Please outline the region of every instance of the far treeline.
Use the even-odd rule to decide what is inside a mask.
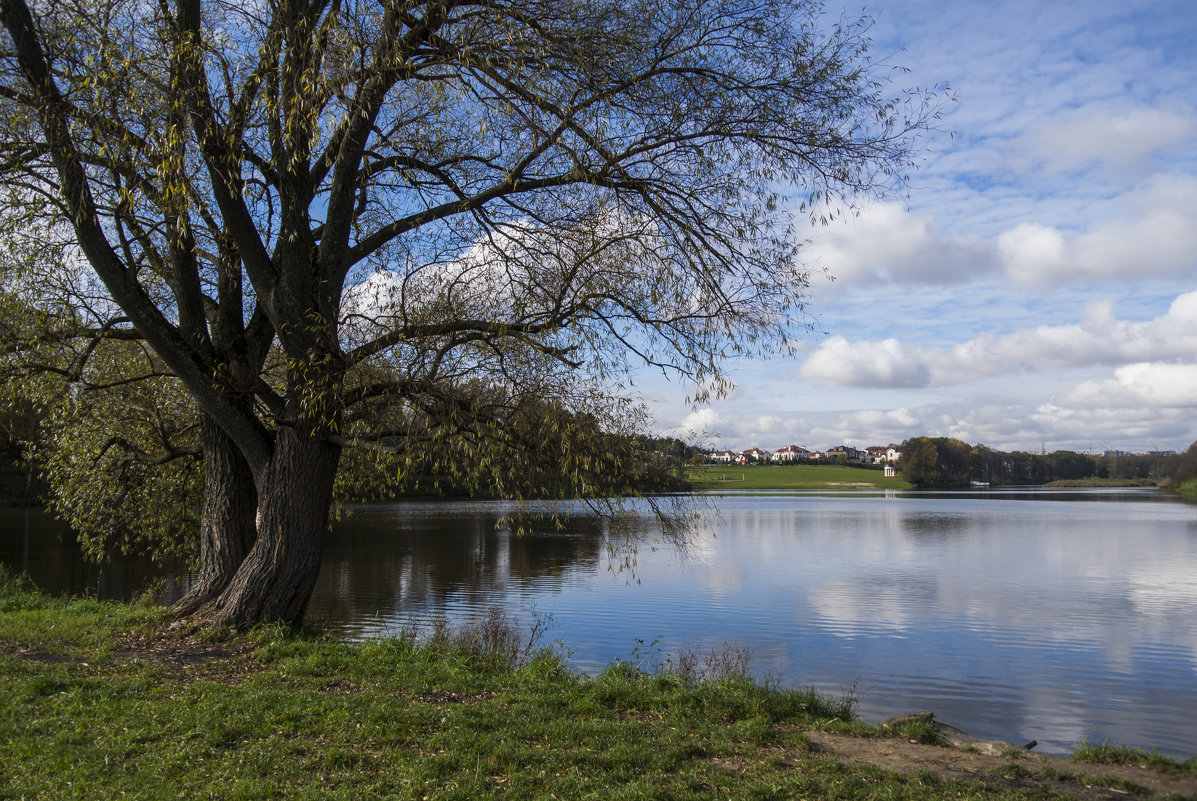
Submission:
[[[907,440],[901,447],[902,456],[900,466],[903,478],[917,487],[947,487],[968,485],[973,482],[984,482],[992,485],[1043,484],[1060,481],[1079,481],[1091,479],[1162,484],[1176,489],[1183,494],[1197,495],[1197,441],[1181,454],[1167,453],[1096,455],[1063,450],[1043,454],[1027,452],[1004,452],[946,437],[918,437]]]

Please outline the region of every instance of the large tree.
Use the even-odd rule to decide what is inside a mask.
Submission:
[[[788,213],[816,215],[892,184],[909,165],[912,135],[929,120],[926,94],[889,94],[882,71],[867,60],[866,22],[827,22],[809,2],[541,0],[262,0],[2,0],[0,168],[11,193],[5,224],[37,219],[71,240],[105,291],[85,334],[138,339],[184,388],[200,413],[205,470],[202,576],[184,607],[206,621],[300,620],[319,569],[320,545],[342,449],[356,444],[435,454],[442,448],[528,460],[544,443],[517,421],[526,402],[551,400],[568,421],[610,419],[623,375],[644,363],[692,381],[699,395],[722,388],[721,359],[785,346],[801,316],[807,283]],[[558,468],[581,470],[564,435]]]

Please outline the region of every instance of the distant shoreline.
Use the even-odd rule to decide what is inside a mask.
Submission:
[[[1062,488],[1105,487],[1115,488],[1120,487],[1160,487],[1160,481],[1153,479],[1086,478],[1088,479],[1072,479],[1051,481],[1042,486],[1049,488]]]

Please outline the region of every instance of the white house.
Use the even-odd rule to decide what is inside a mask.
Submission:
[[[773,462],[782,463],[787,463],[802,459],[806,459],[810,457],[810,452],[806,449],[802,447],[794,445],[789,445],[774,452],[771,457]]]
[[[771,452],[754,447],[744,451],[740,454],[746,461],[763,462],[770,461]]]

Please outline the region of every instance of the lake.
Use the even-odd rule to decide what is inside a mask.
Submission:
[[[748,648],[756,675],[784,684],[853,695],[865,720],[924,710],[974,736],[1020,742],[1038,739],[1040,752],[1063,753],[1081,739],[1128,744],[1188,759],[1197,747],[1197,509],[1151,490],[996,490],[952,493],[720,495],[701,514],[687,548],[644,540],[637,547],[634,570],[620,569],[627,552],[597,518],[576,510],[564,532],[515,536],[496,526],[510,507],[494,501],[412,502],[355,508],[332,531],[309,617],[350,640],[393,632],[441,616],[459,624],[477,620],[495,606],[526,622],[532,609],[553,619],[547,641],[559,641],[577,668],[590,671],[618,658],[650,665],[666,663],[684,647]],[[118,560],[101,570],[80,561],[60,526],[36,512],[4,510],[0,516],[0,558],[53,592],[89,590],[105,597],[129,597],[156,572],[137,560]]]

